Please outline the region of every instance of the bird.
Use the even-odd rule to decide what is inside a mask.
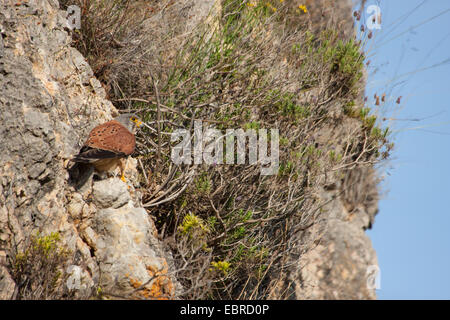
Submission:
[[[134,152],[136,144],[135,135],[136,130],[143,122],[139,117],[132,113],[123,113],[112,120],[99,125],[95,127],[91,130],[87,139],[77,155],[72,158],[72,161],[76,163],[92,164],[98,172],[109,172],[114,170],[119,167],[122,181],[126,182],[125,175],[125,160]]]

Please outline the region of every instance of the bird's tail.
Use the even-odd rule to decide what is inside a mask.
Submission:
[[[93,166],[88,163],[79,161],[76,161],[73,159],[70,160],[74,163],[73,164],[69,169],[68,167],[69,179],[69,184],[73,186],[74,188],[78,190],[80,188],[88,181],[90,176],[92,175],[94,170]]]

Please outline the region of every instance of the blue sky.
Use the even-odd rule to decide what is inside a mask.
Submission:
[[[375,113],[390,120],[382,122],[383,126],[389,126],[393,132],[391,138],[396,144],[390,161],[384,164],[379,172],[386,177],[380,188],[382,196],[373,228],[367,232],[377,253],[381,276],[381,288],[377,291],[378,299],[450,299],[450,102],[450,62],[450,28],[450,0],[388,0],[371,1],[367,4],[378,4],[382,15],[381,29],[366,45],[370,62],[366,93]],[[376,92],[379,96],[386,92],[386,103],[380,107],[373,106],[373,97]],[[400,105],[395,103],[398,96],[402,96]]]

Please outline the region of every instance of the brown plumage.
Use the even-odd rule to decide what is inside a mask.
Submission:
[[[129,114],[123,114],[116,119],[97,126],[91,130],[87,139],[80,151],[72,160],[75,162],[92,164],[97,171],[101,172],[114,170],[119,166],[121,173],[121,178],[125,181],[124,175],[125,165],[124,159],[134,152],[136,144],[134,133],[133,133],[135,126],[139,126],[141,122],[135,115]]]
[[[134,151],[136,143],[134,134],[129,131],[129,130],[116,120],[112,120],[96,127],[91,131],[85,145],[86,146],[100,150],[105,150],[114,152],[118,154],[122,154],[125,156],[131,155]]]

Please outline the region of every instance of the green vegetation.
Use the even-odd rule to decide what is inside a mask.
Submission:
[[[16,299],[57,299],[70,298],[72,293],[65,291],[63,283],[67,276],[63,270],[70,256],[70,252],[59,246],[60,237],[59,233],[52,233],[46,236],[36,233],[36,235],[31,236],[27,244],[23,250],[13,253],[10,262],[10,266],[11,274],[18,287]]]
[[[230,263],[226,261],[213,261],[212,263],[211,261],[211,266],[218,271],[222,272],[225,276],[227,275],[230,269]]]
[[[196,189],[200,194],[207,194],[210,192],[211,186],[207,171],[202,173],[202,174],[197,177],[195,181]]]
[[[179,227],[180,232],[185,235],[189,236],[191,238],[195,236],[200,237],[209,232],[209,231],[203,220],[197,216],[191,213],[189,213],[183,218],[183,222],[182,223]]]

